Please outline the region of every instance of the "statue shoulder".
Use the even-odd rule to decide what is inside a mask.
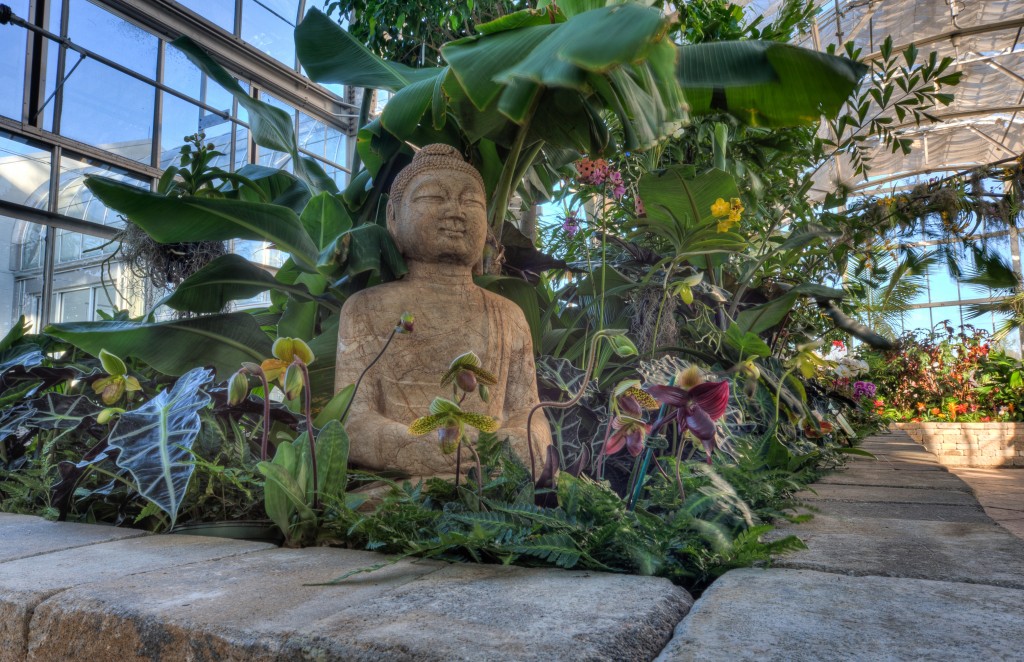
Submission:
[[[504,320],[509,324],[520,330],[523,329],[528,329],[528,324],[521,308],[513,301],[501,295],[482,288],[485,299],[490,307],[497,310]]]

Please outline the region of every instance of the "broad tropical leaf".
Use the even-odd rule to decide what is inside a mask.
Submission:
[[[168,514],[173,528],[183,498],[194,468],[189,451],[200,430],[200,411],[210,403],[212,398],[201,389],[212,381],[213,373],[205,368],[195,368],[181,377],[170,390],[164,390],[140,408],[123,413],[108,438],[109,445],[121,450],[116,465],[129,471],[141,495]]]
[[[93,355],[98,355],[102,348],[123,357],[133,356],[140,359],[159,371],[171,375],[181,375],[199,365],[212,365],[219,379],[227,379],[244,361],[259,362],[270,356],[272,343],[251,314],[241,312],[164,322],[136,322],[114,321],[61,323],[47,327],[46,333],[62,339]]]
[[[309,301],[317,300],[306,287],[300,284],[290,285],[280,282],[267,270],[238,255],[226,254],[215,259],[181,283],[172,294],[160,302],[178,310],[203,313],[219,313],[229,301],[251,298],[267,290],[278,290],[300,300]]]
[[[751,125],[773,127],[803,125],[817,122],[822,114],[832,119],[836,116],[867,70],[866,66],[855,61],[783,43],[752,41],[714,42],[682,46],[678,48],[677,75],[692,111],[697,114],[724,110]]]
[[[103,407],[92,401],[86,395],[66,395],[53,392],[49,392],[32,401],[33,406],[36,410],[31,419],[31,427],[49,430],[63,430],[77,428],[84,418],[97,414]]]
[[[268,241],[280,250],[290,253],[300,267],[308,271],[315,270],[318,250],[295,211],[282,206],[238,200],[189,197],[166,197],[105,177],[92,176],[86,179],[86,186],[107,206],[125,215],[159,243],[210,241],[224,241],[235,238]]]
[[[349,452],[349,438],[343,425],[337,420],[330,420],[316,436],[316,454],[318,470],[319,493],[322,498],[343,499],[348,479],[347,471]]]

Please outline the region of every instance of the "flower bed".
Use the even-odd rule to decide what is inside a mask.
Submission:
[[[948,466],[973,467],[1024,467],[1024,422],[895,422],[889,429],[906,431],[910,437],[936,455],[941,463]]]

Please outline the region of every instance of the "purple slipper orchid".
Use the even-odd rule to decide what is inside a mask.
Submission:
[[[669,408],[657,428],[674,420],[677,424],[681,433],[689,431],[702,443],[707,455],[706,460],[709,465],[712,461],[712,454],[716,447],[716,429],[715,422],[724,415],[728,402],[730,389],[728,381],[716,382],[704,382],[689,375],[690,379],[681,380],[682,385],[691,384],[688,388],[671,386],[657,385],[646,388],[647,392],[657,400]]]

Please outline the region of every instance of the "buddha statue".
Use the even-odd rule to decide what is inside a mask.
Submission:
[[[456,455],[444,453],[437,435],[415,436],[408,429],[411,422],[429,413],[429,406],[436,397],[452,398],[452,390],[439,382],[454,358],[472,350],[480,359],[480,366],[497,377],[486,403],[474,393],[465,398],[463,409],[494,417],[499,422],[498,439],[508,438],[514,451],[527,466],[530,461],[526,429],[529,411],[539,402],[530,330],[521,309],[513,302],[474,284],[472,275],[479,272],[487,235],[487,213],[485,191],[481,175],[450,145],[430,145],[422,148],[394,180],[386,210],[388,229],[407,262],[408,272],[402,279],[363,290],[348,299],[341,310],[335,386],[339,389],[355,382],[380,351],[404,312],[414,314],[415,332],[396,335],[385,353],[367,372],[351,406],[346,426],[351,441],[350,461],[359,468],[413,477],[453,477],[456,470]],[[535,471],[542,471],[552,436],[542,411],[531,417]],[[463,470],[474,463],[462,461]]]

